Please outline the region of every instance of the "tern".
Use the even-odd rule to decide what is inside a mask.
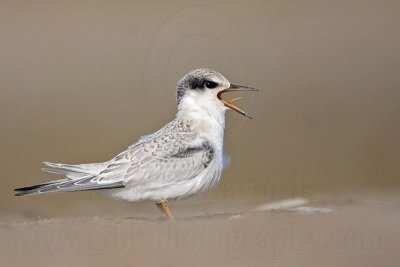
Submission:
[[[223,145],[225,121],[225,111],[231,109],[251,119],[248,114],[232,104],[241,97],[226,100],[222,98],[223,93],[241,91],[259,91],[255,88],[239,85],[231,84],[225,77],[215,70],[202,68],[191,71],[178,81],[176,91],[177,113],[174,119],[156,132],[142,137],[134,144],[110,160],[102,163],[80,164],[76,165],[44,162],[46,166],[43,171],[64,176],[64,178],[36,185],[14,189],[17,196],[41,194],[55,192],[70,192],[75,191],[98,190],[112,198],[132,202],[153,201],[163,214],[170,219],[174,219],[168,204],[169,200],[181,199],[201,193],[216,185],[219,181],[224,167],[225,157],[223,150]]]

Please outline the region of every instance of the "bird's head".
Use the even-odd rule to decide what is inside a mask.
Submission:
[[[251,118],[248,114],[233,104],[236,101],[242,97],[240,97],[227,100],[222,99],[222,95],[227,92],[244,91],[258,91],[257,89],[245,86],[232,84],[221,74],[215,70],[207,69],[196,69],[186,74],[177,84],[177,99],[178,109],[189,109],[193,106],[207,110],[211,112],[216,110],[222,112],[229,108],[249,118]]]

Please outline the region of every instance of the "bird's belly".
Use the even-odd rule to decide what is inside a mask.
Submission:
[[[204,192],[214,186],[219,182],[222,172],[222,161],[218,162],[217,159],[214,164],[210,164],[207,169],[206,169],[196,177],[184,183],[181,188],[182,192],[183,193],[175,196],[171,196],[170,199],[180,199],[184,198]]]
[[[187,180],[182,180],[174,183],[170,183],[163,185],[148,184],[146,183],[133,186],[127,186],[123,188],[114,190],[108,193],[111,197],[132,202],[149,201],[161,202],[165,200],[182,199],[204,192],[218,183],[222,173],[223,165],[222,155],[214,158],[207,168],[195,177]]]

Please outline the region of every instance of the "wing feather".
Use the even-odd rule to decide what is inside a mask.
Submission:
[[[178,120],[174,120],[158,131],[150,135],[144,136],[136,143],[109,161],[102,163],[84,164],[74,165],[44,162],[48,166],[42,170],[52,173],[64,175],[67,178],[38,185],[16,189],[18,195],[47,193],[50,192],[62,192],[118,188],[126,186],[142,186],[147,189],[158,188],[165,186],[173,185],[190,180],[196,177],[208,167],[214,157],[214,151],[209,142],[201,138],[194,132],[190,128],[189,124]]]
[[[128,154],[130,161],[129,167],[126,171],[124,182],[125,184],[138,185],[149,187],[160,187],[192,179],[198,175],[208,167],[214,156],[214,150],[208,142],[204,140],[199,142],[197,136],[192,133],[182,132],[174,133],[167,133],[149,140],[136,149],[140,150],[140,154],[136,152],[131,158]]]

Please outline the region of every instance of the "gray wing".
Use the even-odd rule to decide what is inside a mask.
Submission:
[[[127,171],[126,177],[124,182],[132,184],[146,184],[148,187],[151,183],[153,188],[165,186],[172,183],[174,184],[194,178],[207,168],[214,156],[214,151],[208,142],[205,141],[199,144],[187,144],[180,142],[172,142],[161,146],[151,152],[151,157],[150,155],[140,160],[140,162],[133,163]]]
[[[45,163],[49,168],[42,169],[45,171],[63,175],[67,178],[38,185],[16,189],[17,195],[36,194],[40,193],[78,191],[102,189],[119,188],[129,185],[137,186],[144,185],[155,188],[164,186],[169,184],[192,179],[208,167],[214,156],[214,151],[208,142],[204,140],[200,141],[194,133],[190,131],[187,125],[173,121],[157,132],[142,138],[135,144],[109,161],[104,163],[85,164],[75,165],[52,163]]]
[[[124,186],[122,181],[113,182],[109,183],[99,183],[97,177],[94,175],[83,178],[74,180],[68,179],[62,179],[42,184],[19,188],[15,189],[16,193],[16,196],[28,195],[37,194],[57,192],[64,192],[83,191],[103,189],[122,188]]]
[[[131,146],[125,151],[121,153],[112,160],[108,167],[103,170],[99,175],[99,181],[112,181],[123,180],[124,185],[154,187],[163,186],[185,180],[190,180],[206,169],[214,157],[214,151],[210,144],[205,140],[200,138],[191,128],[190,123],[177,120],[173,120],[158,131],[152,134],[143,137],[135,144]]]
[[[43,170],[50,173],[65,175],[65,178],[31,186],[19,188],[15,189],[17,196],[37,194],[56,192],[63,192],[82,191],[102,189],[120,188],[124,186],[122,179],[100,181],[98,173],[109,164],[105,163],[82,164],[76,165],[44,162],[47,167],[42,169]]]
[[[169,184],[192,179],[207,168],[214,156],[214,151],[210,144],[206,141],[199,141],[193,133],[181,132],[164,133],[161,135],[151,137],[144,142],[130,148],[116,157],[114,162],[107,167],[100,175],[101,179],[110,180],[115,180],[117,176],[122,177],[125,185],[134,186],[143,186],[155,188],[165,186]]]

